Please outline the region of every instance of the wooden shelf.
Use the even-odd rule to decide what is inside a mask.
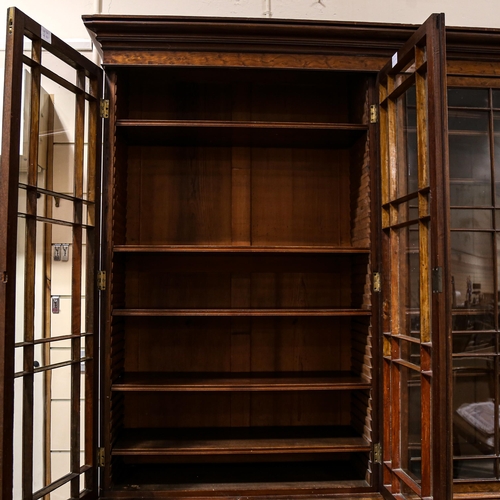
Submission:
[[[333,254],[369,254],[371,249],[362,247],[332,246],[247,246],[215,245],[114,245],[114,252],[133,253],[227,253],[283,253],[314,254],[318,253]]]
[[[235,428],[171,429],[129,429],[122,431],[112,451],[113,456],[187,456],[210,455],[246,455],[291,454],[314,454],[360,452],[369,452],[371,448],[367,441],[347,426],[325,427],[255,428]]]
[[[359,376],[355,376],[351,373],[333,372],[289,373],[214,373],[153,373],[138,372],[134,373],[127,373],[111,386],[113,391],[134,392],[141,392],[212,391],[216,392],[229,391],[279,391],[358,390],[369,389],[371,385],[370,381]]]
[[[124,133],[129,144],[186,146],[195,144],[199,146],[248,146],[271,147],[346,148],[354,144],[368,129],[368,125],[360,124],[331,123],[286,122],[242,121],[164,120],[118,119],[117,124],[118,133]]]
[[[316,317],[325,316],[329,317],[352,316],[371,316],[371,310],[363,309],[261,309],[237,309],[232,309],[114,309],[113,316],[153,317],[166,316],[172,317],[177,316],[183,316],[192,317],[196,316],[209,317],[218,317],[225,316],[229,317],[276,316],[295,316]]]

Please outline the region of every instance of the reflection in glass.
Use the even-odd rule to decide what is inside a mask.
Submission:
[[[450,206],[486,206],[491,205],[491,175],[489,137],[489,122],[488,113],[479,111],[449,110],[449,161],[450,183]]]
[[[465,107],[488,107],[488,89],[460,88],[450,88],[448,91],[448,106]]]
[[[494,308],[496,294],[494,288],[493,247],[493,239],[491,233],[479,232],[463,232],[451,232],[451,266],[453,294],[452,298],[454,319],[454,330],[487,330],[495,328]]]
[[[399,269],[401,281],[400,292],[400,334],[420,338],[420,286],[419,237],[418,224],[399,229],[400,253],[400,269]]]
[[[421,477],[421,388],[420,373],[400,365],[401,387],[401,400],[402,408],[401,417],[403,421],[401,427],[402,432],[401,441],[401,452],[402,468],[418,481]]]
[[[485,210],[468,208],[464,209],[454,209],[452,208],[450,212],[451,219],[450,221],[452,229],[492,229],[493,225],[492,210],[488,209]]]
[[[500,112],[493,112],[494,122],[494,157],[495,171],[496,193],[496,206],[500,208]],[[498,92],[497,90],[497,95],[499,95]]]
[[[478,479],[495,478],[495,460],[488,459],[472,460],[464,460],[454,459],[454,479]]]
[[[460,334],[456,333],[453,336],[453,353],[468,353],[472,354],[485,353],[494,353],[496,350],[496,334],[492,333],[464,333]],[[461,331],[456,326],[461,326],[460,321],[460,316],[454,316],[453,321],[453,331]]]
[[[397,129],[398,137],[397,149],[398,153],[398,173],[397,188],[398,197],[414,192],[418,189],[418,169],[416,108],[409,104],[410,99],[406,99],[410,93],[416,93],[413,87],[398,99],[397,108],[397,119],[398,125]]]
[[[453,358],[453,382],[454,386],[453,399],[454,448],[456,456],[488,455],[494,452],[494,440],[498,430],[498,410],[494,402],[494,370],[495,358],[488,356],[466,356]]]
[[[420,343],[410,342],[405,341],[400,339],[400,355],[401,359],[402,359],[418,366],[420,365]]]

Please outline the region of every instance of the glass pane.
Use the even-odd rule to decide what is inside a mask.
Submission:
[[[475,111],[453,111],[449,111],[449,148],[450,192],[450,206],[472,206],[491,205],[491,169],[489,139],[489,120],[487,112]]]
[[[399,368],[401,379],[401,403],[402,407],[401,416],[402,421],[401,430],[401,452],[402,468],[418,481],[421,477],[421,388],[420,373],[402,366]]]
[[[491,210],[465,209],[451,209],[451,229],[493,229],[493,219]]]
[[[455,334],[453,336],[453,353],[471,353],[475,354],[482,353],[491,353],[496,352],[496,334],[492,333],[474,333]],[[459,321],[460,316],[454,316],[453,330],[458,330],[454,325],[462,326]]]
[[[22,469],[23,417],[23,378],[16,378],[14,381],[14,425],[13,436],[14,446],[13,469],[14,474],[13,495],[13,499],[22,498]]]
[[[49,484],[46,477],[47,467],[45,437],[48,422],[46,409],[46,380],[47,374],[43,372],[34,374],[34,409],[33,432],[33,490],[36,491]]]
[[[417,224],[398,230],[400,247],[399,253],[401,258],[399,267],[400,279],[400,331],[395,333],[420,338],[420,279],[419,256],[419,232]]]
[[[420,344],[413,342],[408,342],[400,339],[400,355],[401,359],[412,363],[418,366],[420,365]]]
[[[397,139],[398,163],[397,196],[400,197],[412,192],[415,192],[418,188],[418,168],[417,143],[416,108],[407,103],[407,95],[409,91],[397,100]],[[413,96],[416,91],[412,88]]]
[[[494,370],[495,358],[487,356],[476,356],[472,357],[453,358],[453,376],[454,392],[453,403],[454,447],[456,456],[466,456],[490,454],[494,452],[495,428],[498,433],[498,425],[495,425],[495,417],[498,424],[498,409],[494,403]]]
[[[453,303],[455,319],[454,329],[461,330],[486,330],[495,328],[495,318],[492,310],[496,295],[494,287],[493,252],[493,239],[491,233],[467,232],[451,232],[451,261],[452,283],[454,291],[453,296]]]
[[[489,92],[488,89],[459,88],[458,88],[450,88],[448,91],[448,106],[467,107],[482,107],[484,108],[489,106],[488,97]]]
[[[497,207],[500,207],[500,112],[494,112],[494,151],[495,173],[495,180],[496,198],[495,203]],[[497,95],[500,95],[498,92],[497,90]]]
[[[31,124],[30,120],[31,112],[31,70],[29,66],[23,65],[22,82],[22,102],[20,134],[19,169],[19,182],[23,183],[27,183],[27,176],[29,164],[29,148],[30,128]]]
[[[456,459],[453,466],[454,474],[454,479],[466,479],[495,478],[495,460],[490,459],[472,460],[460,460]]]
[[[500,108],[500,90],[496,89],[493,89],[492,93],[493,97],[493,103],[492,103],[494,108]]]
[[[18,218],[17,245],[16,272],[16,309],[15,332],[15,341],[20,342],[24,341],[24,308],[24,300],[25,266],[25,250],[26,228],[26,220],[23,218]]]

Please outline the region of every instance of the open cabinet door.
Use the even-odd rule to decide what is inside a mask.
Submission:
[[[96,285],[99,228],[100,140],[101,120],[99,116],[102,70],[14,7],[8,10],[2,151],[0,178],[0,495],[2,499],[42,499],[95,498],[97,490],[96,470],[98,343],[96,321],[98,295]]]
[[[382,228],[383,296],[383,405],[387,412],[384,416],[383,461],[383,486],[397,498],[430,498],[443,499],[451,497],[451,464],[449,406],[448,348],[449,316],[448,219],[446,70],[444,14],[431,16],[379,74],[380,108]]]

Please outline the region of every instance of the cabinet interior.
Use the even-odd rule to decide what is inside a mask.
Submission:
[[[113,168],[112,237],[111,319],[107,336],[110,358],[108,383],[111,460],[106,481],[117,491],[164,491],[258,490],[365,489],[372,485],[371,467],[372,415],[372,373],[370,276],[371,228],[370,207],[371,183],[368,135],[368,78],[365,74],[304,70],[157,67],[115,69],[116,92],[112,97],[116,130]]]

